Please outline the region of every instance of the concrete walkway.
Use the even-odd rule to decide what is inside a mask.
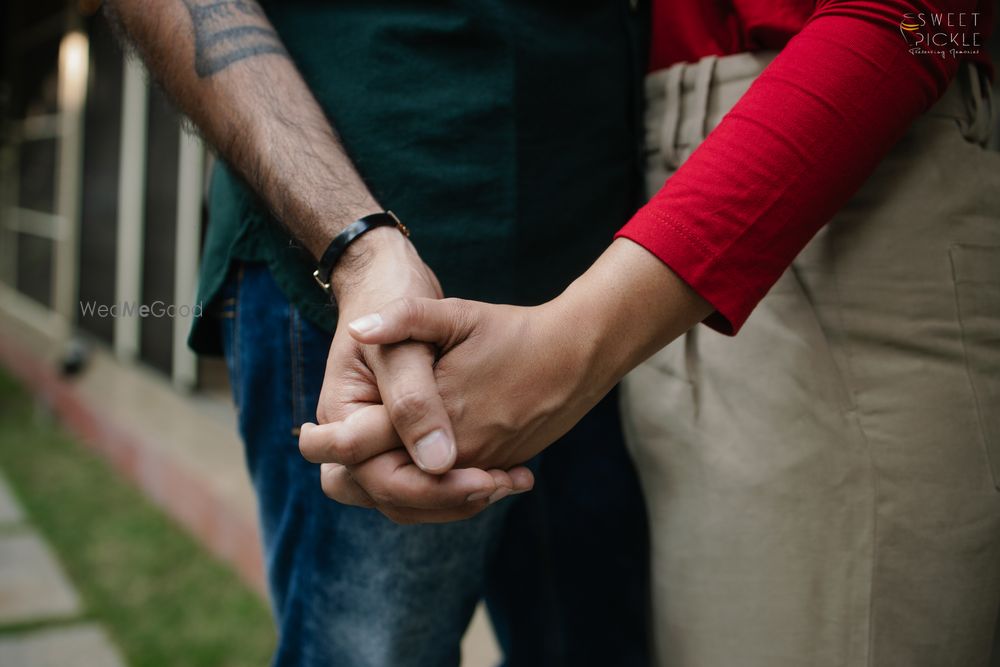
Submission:
[[[103,628],[95,623],[79,621],[84,611],[80,597],[64,573],[51,549],[28,521],[4,477],[0,473],[0,664],[21,667],[61,667],[68,665],[83,667],[124,667],[125,662]]]

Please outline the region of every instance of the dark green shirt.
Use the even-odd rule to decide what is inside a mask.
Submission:
[[[639,19],[625,0],[422,0],[328,2],[283,0],[264,4],[268,14],[313,93],[334,124],[352,160],[378,200],[411,227],[413,243],[440,280],[447,296],[532,305],[554,297],[596,258],[639,203],[639,103],[644,60]],[[206,307],[214,301],[234,260],[266,262],[282,290],[307,319],[332,332],[337,312],[312,279],[313,263],[224,164],[214,171],[199,297]],[[218,331],[208,317],[196,322],[190,341],[195,351],[219,352]]]

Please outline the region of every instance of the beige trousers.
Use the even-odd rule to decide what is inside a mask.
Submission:
[[[974,667],[1000,664],[1000,656],[991,657],[1000,596],[1000,155],[983,149],[989,126],[989,101],[970,65],[933,110],[921,117],[858,194],[804,250],[733,339],[699,326],[626,377],[622,396],[627,435],[649,506],[652,541],[654,624],[658,665],[673,667]],[[647,80],[648,191],[654,192],[738,99],[771,57],[743,54],[654,73]]]

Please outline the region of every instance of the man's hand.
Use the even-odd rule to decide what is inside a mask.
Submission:
[[[339,310],[338,325],[328,359],[326,376],[316,413],[320,424],[343,420],[360,407],[382,402],[382,395],[400,405],[395,414],[398,432],[419,466],[427,472],[440,473],[451,468],[455,460],[455,447],[450,421],[437,393],[433,373],[434,349],[426,343],[408,342],[382,348],[361,345],[350,336],[346,328],[347,323],[370,312],[372,308],[397,298],[441,298],[441,288],[432,271],[424,264],[407,238],[394,229],[386,227],[372,230],[352,244],[331,275],[331,284]],[[421,405],[416,406],[412,397],[419,397]]]
[[[559,298],[541,307],[523,308],[457,300],[403,299],[348,324],[353,338],[369,345],[392,345],[405,340],[432,341],[440,350],[435,371],[437,389],[454,426],[459,465],[505,468],[528,460],[570,429],[626,372],[711,312],[712,308],[653,256],[631,241],[617,240],[595,265]],[[393,463],[384,452],[398,446],[390,420],[391,399],[359,420],[332,425],[330,432],[303,440],[302,450],[314,460],[353,466],[351,475],[323,475],[324,493],[342,502],[353,503],[365,495],[377,505],[390,505],[408,521],[442,520],[440,516],[423,512],[397,492],[398,486],[386,473]],[[450,518],[470,517],[483,507],[474,503],[449,507]],[[365,490],[377,489],[376,499]]]

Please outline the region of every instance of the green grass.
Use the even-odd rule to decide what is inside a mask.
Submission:
[[[130,664],[142,667],[230,667],[267,664],[276,638],[266,605],[225,566],[210,555],[100,459],[82,447],[58,427],[9,376],[0,371],[0,465],[32,523],[51,544],[83,598],[86,617],[103,623],[125,654]]]

